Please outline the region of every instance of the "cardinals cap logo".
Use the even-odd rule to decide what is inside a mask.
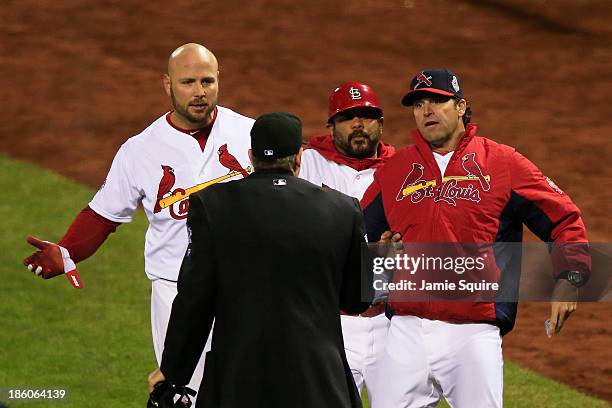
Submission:
[[[350,87],[348,91],[350,95],[352,100],[358,100],[362,98],[362,96],[358,88],[354,87]]]
[[[426,76],[423,70],[417,75],[416,79],[417,83],[415,84],[414,89],[418,88],[421,84],[425,84],[427,86],[431,86],[432,84],[432,76]]]

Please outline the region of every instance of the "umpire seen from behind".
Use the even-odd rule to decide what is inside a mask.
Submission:
[[[369,305],[362,293],[368,294],[372,279],[371,271],[361,271],[360,249],[365,237],[359,201],[330,189],[323,189],[297,177],[302,154],[301,121],[293,114],[277,112],[263,115],[257,119],[251,131],[251,147],[249,153],[255,172],[245,179],[212,186],[191,196],[187,224],[190,231],[190,243],[179,274],[178,293],[173,304],[160,371],[150,374],[150,385],[165,377],[168,382],[180,386],[187,383],[202,351],[215,318],[211,352],[206,355],[206,368],[196,407],[312,407],[323,408],[360,407],[361,403],[345,356],[338,309],[354,314],[364,312]]]

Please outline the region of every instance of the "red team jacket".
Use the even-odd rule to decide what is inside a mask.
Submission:
[[[443,178],[429,146],[417,130],[413,133],[414,144],[402,149],[375,173],[373,182],[365,193],[362,202],[369,242],[377,241],[381,233],[387,230],[401,233],[403,242],[460,242],[471,243],[522,242],[522,223],[526,224],[541,240],[551,243],[587,243],[587,237],[579,210],[565,193],[539,171],[534,164],[510,147],[476,135],[476,124],[468,124],[465,132],[451,158]],[[472,302],[394,302],[392,292],[388,302],[392,313],[453,322],[486,322],[497,325],[503,335],[512,329],[516,315],[516,303]],[[590,271],[590,259],[588,249],[564,254],[562,245],[553,250],[553,262],[556,278],[562,271],[579,270],[588,277]],[[497,259],[501,282],[510,277],[518,284],[520,271],[512,271],[511,264]]]

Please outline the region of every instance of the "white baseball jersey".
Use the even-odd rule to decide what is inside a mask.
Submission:
[[[368,186],[373,182],[373,175],[376,170],[375,168],[370,168],[359,171],[352,168],[346,165],[335,162],[324,157],[314,149],[307,149],[303,153],[299,177],[319,186],[325,186],[329,187],[360,200]]]
[[[145,271],[150,280],[161,279],[176,281],[182,260],[188,244],[186,221],[188,209],[188,197],[195,187],[204,183],[224,182],[238,179],[251,170],[248,155],[250,144],[250,129],[255,121],[229,109],[218,106],[216,118],[203,152],[196,139],[176,129],[169,124],[165,114],[155,121],[141,133],[128,139],[117,152],[105,182],[89,204],[95,212],[112,221],[123,223],[130,222],[138,204],[142,204],[149,222],[145,243]],[[222,164],[222,158],[226,164],[237,161],[240,165],[227,167]]]

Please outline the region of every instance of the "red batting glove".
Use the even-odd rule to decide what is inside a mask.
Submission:
[[[43,241],[30,235],[27,239],[28,243],[39,249],[31,255],[24,259],[24,264],[31,271],[45,279],[48,279],[64,273],[64,265],[61,252],[58,245],[47,241]]]
[[[54,243],[44,241],[30,235],[27,239],[28,243],[39,249],[31,255],[24,259],[24,264],[28,269],[44,279],[49,279],[58,275],[65,273],[72,285],[76,288],[81,288],[82,284],[77,271],[76,266],[70,257],[68,251],[64,248]]]

